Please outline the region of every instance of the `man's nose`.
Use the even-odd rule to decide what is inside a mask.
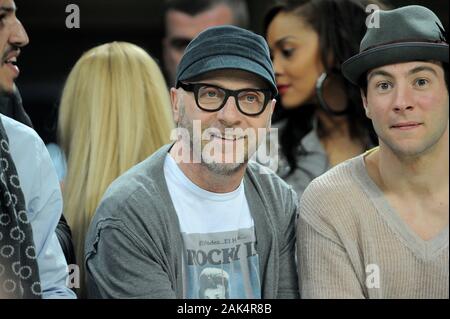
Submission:
[[[16,17],[16,21],[13,27],[11,35],[9,40],[10,44],[18,47],[22,47],[26,46],[29,42],[29,38],[25,29],[20,21]]]
[[[410,111],[414,109],[414,105],[411,92],[409,92],[407,85],[398,85],[395,95],[393,106],[393,111],[397,113],[406,111]]]
[[[229,96],[223,108],[218,111],[217,118],[219,120],[229,127],[233,126],[240,122],[241,113],[240,112],[237,107],[236,101],[234,97],[233,96]]]

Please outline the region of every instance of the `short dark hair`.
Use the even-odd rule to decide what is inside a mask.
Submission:
[[[164,7],[164,17],[169,10],[182,12],[192,16],[196,15],[221,4],[228,6],[232,11],[234,18],[234,25],[244,28],[248,28],[249,24],[249,14],[247,4],[245,0],[166,0]]]
[[[204,268],[200,274],[199,279],[199,298],[204,298],[204,294],[207,289],[215,289],[220,285],[224,286],[225,290],[225,295],[226,295],[225,299],[229,299],[229,283],[228,274],[225,270],[217,268]]]

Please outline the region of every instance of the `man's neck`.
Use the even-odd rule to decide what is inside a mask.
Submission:
[[[447,188],[448,191],[449,179],[449,145],[448,130],[437,144],[433,148],[425,154],[414,158],[402,158],[398,156],[382,143],[379,150],[367,156],[366,161],[368,164],[369,174],[377,183],[384,192],[399,195],[402,197],[417,196],[425,197],[440,193]]]
[[[217,174],[207,168],[205,164],[192,162],[190,163],[186,163],[182,161],[177,164],[186,177],[199,187],[205,190],[216,193],[227,193],[236,190],[239,186],[244,176],[247,164],[242,165],[238,170],[229,175]],[[173,158],[177,158],[175,151],[176,147],[172,147],[169,153]]]

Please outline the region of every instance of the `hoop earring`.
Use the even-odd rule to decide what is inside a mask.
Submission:
[[[323,72],[319,77],[316,82],[315,91],[316,89],[316,94],[320,107],[330,114],[334,116],[343,116],[347,114],[348,114],[348,108],[345,109],[341,111],[334,111],[326,102],[323,94],[323,90],[324,84],[328,76],[327,72]]]

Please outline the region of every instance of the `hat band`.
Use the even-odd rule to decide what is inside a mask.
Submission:
[[[413,38],[409,39],[403,39],[400,41],[397,40],[373,45],[368,47],[361,51],[361,53],[376,48],[394,44],[409,43],[422,43],[441,44],[447,45],[449,44],[445,41],[441,40],[428,40]]]

